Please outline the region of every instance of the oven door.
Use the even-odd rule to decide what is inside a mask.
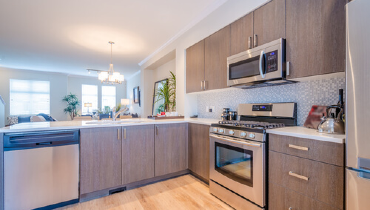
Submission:
[[[262,207],[265,207],[265,143],[249,141],[241,141],[234,138],[215,135],[211,133],[210,138],[210,179],[219,184],[240,195]]]
[[[267,80],[272,80],[281,79],[285,77],[285,71],[283,68],[283,64],[285,61],[285,49],[284,45],[285,41],[282,39],[280,39],[252,49],[247,51],[236,54],[227,58],[227,86],[238,86],[246,84],[251,83],[261,82]]]

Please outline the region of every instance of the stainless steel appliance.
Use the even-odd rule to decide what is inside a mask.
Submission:
[[[47,131],[20,133],[10,133],[4,135],[4,210],[11,210],[45,208],[50,209],[79,202],[79,130],[64,130],[62,131]]]
[[[266,155],[266,141],[267,143],[266,129],[271,129],[280,127],[296,125],[296,103],[270,103],[268,104],[240,104],[238,110],[240,117],[240,121],[220,121],[219,124],[212,124],[210,128],[210,193],[237,209],[243,209],[256,210],[265,209],[266,205],[266,180],[267,176],[266,169],[267,162]]]
[[[271,42],[235,55],[231,56],[227,58],[227,86],[234,86],[242,88],[249,88],[264,85],[274,85],[288,83],[292,83],[292,81],[285,80],[286,76],[285,45],[285,39],[282,38]]]
[[[370,114],[369,104],[370,102],[370,76],[369,71],[370,61],[368,54],[370,47],[370,30],[369,25],[370,15],[369,11],[370,7],[370,0],[354,0],[346,5],[346,20],[347,52],[346,63],[347,63],[346,76],[346,131],[346,209],[351,210],[364,210],[370,208],[370,143],[369,136]]]

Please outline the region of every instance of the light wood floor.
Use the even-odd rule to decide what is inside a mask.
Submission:
[[[187,210],[198,209],[221,210],[228,209],[229,210],[233,209],[210,194],[208,186],[191,175],[185,175],[176,178],[134,189],[115,194],[105,197],[65,207],[63,210],[91,210],[89,209],[110,210],[122,209],[129,210]]]

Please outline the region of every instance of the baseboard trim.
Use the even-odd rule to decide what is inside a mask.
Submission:
[[[127,187],[126,188],[126,190],[129,190],[141,187],[147,185],[162,181],[163,181],[181,176],[188,174],[191,172],[187,169],[181,171],[156,177],[151,178],[123,185],[118,186],[111,188],[98,191],[90,193],[88,193],[80,195],[80,202],[84,202],[88,201],[107,196],[109,195],[109,191],[119,188]]]

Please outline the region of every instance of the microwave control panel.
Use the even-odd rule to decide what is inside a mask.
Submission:
[[[268,73],[273,72],[278,70],[278,51],[276,51],[278,50],[266,53],[266,61],[267,59],[266,65],[267,63],[266,73]]]

